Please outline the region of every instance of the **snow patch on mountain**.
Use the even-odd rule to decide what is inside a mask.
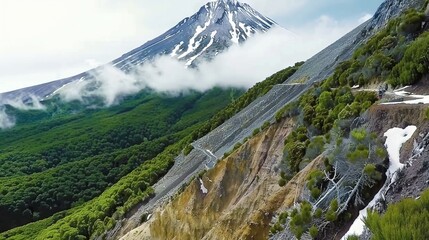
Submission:
[[[275,22],[259,13],[247,4],[241,3],[235,0],[216,0],[208,3],[201,7],[198,12],[193,15],[182,20],[178,24],[161,35],[114,60],[108,65],[117,68],[125,73],[129,73],[146,63],[154,61],[161,56],[165,56],[180,60],[182,64],[192,68],[197,67],[198,64],[215,59],[223,52],[232,46],[243,43],[256,33],[263,33],[277,25]],[[31,93],[36,95],[41,99],[51,95],[60,88],[69,83],[78,81],[84,76],[86,80],[91,81],[91,72],[98,71],[97,68],[93,70],[68,78],[42,85],[31,87],[21,91],[25,93]],[[9,96],[16,96],[18,91],[6,94]]]
[[[178,51],[179,51],[181,47],[184,43],[182,40],[179,44],[177,44],[170,55],[172,57],[174,57],[178,55]]]
[[[216,36],[217,32],[216,30],[212,32],[210,36],[211,37],[210,41],[207,46],[205,46],[203,50],[199,53],[198,53],[194,56],[189,59],[186,64],[186,66],[190,66],[196,58],[197,58],[208,49],[212,45],[214,41],[214,37]]]
[[[388,152],[389,158],[389,167],[386,173],[387,179],[384,185],[365,208],[360,211],[359,215],[353,223],[348,232],[343,236],[342,240],[346,240],[350,236],[355,235],[359,236],[363,234],[365,226],[364,220],[367,216],[367,211],[375,206],[379,200],[384,199],[384,195],[392,184],[396,181],[398,171],[402,169],[405,165],[400,162],[400,150],[403,144],[409,140],[417,129],[417,126],[409,126],[404,129],[398,128],[393,128],[388,130],[383,134],[386,138],[385,146]]]
[[[239,42],[239,34],[237,32],[236,25],[233,19],[234,15],[233,12],[229,12],[228,15],[228,19],[231,25],[232,29],[230,32],[232,37],[231,40],[233,43],[238,44]]]
[[[385,145],[389,155],[390,162],[389,167],[386,174],[391,181],[391,183],[395,182],[396,178],[396,174],[398,170],[402,169],[405,165],[400,162],[400,149],[403,143],[409,140],[416,130],[418,128],[415,126],[409,126],[405,129],[397,128],[393,128],[388,130],[384,135],[386,138],[387,136]]]

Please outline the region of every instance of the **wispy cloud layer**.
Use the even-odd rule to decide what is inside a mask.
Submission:
[[[76,100],[82,100],[88,97],[101,97],[107,106],[117,103],[121,97],[136,93],[144,88],[150,88],[156,91],[174,94],[189,90],[205,91],[216,86],[223,87],[231,87],[248,88],[279,70],[298,62],[307,59],[345,34],[351,29],[359,24],[359,22],[340,23],[327,16],[323,16],[315,21],[310,23],[302,29],[286,30],[282,28],[275,28],[264,34],[259,34],[251,38],[242,45],[236,45],[216,57],[213,61],[200,63],[197,68],[185,68],[184,63],[167,56],[161,56],[153,61],[148,62],[128,73],[123,72],[111,65],[107,65],[92,72],[93,81],[80,81],[70,84],[62,89],[59,93],[65,101]]]
[[[264,34],[260,34],[255,36],[242,45],[237,45],[217,56],[212,62],[203,62],[196,68],[185,68],[183,63],[166,56],[161,57],[137,67],[129,73],[125,73],[110,65],[106,65],[91,72],[93,80],[80,80],[65,86],[57,92],[65,101],[79,100],[84,101],[86,97],[99,97],[103,99],[106,106],[118,103],[122,97],[136,93],[145,88],[150,88],[156,91],[174,94],[190,90],[204,91],[216,86],[223,87],[235,87],[248,88],[279,70],[298,62],[308,59],[320,50],[332,43],[370,16],[364,16],[359,21],[345,22],[340,22],[328,16],[321,17],[299,28],[294,28],[287,30],[280,28],[276,28]],[[15,108],[26,110],[37,109],[43,110],[44,106],[33,97],[31,103],[25,103],[21,100],[0,100],[0,128],[8,128],[14,125],[15,119],[7,115],[4,105],[9,105]]]
[[[16,120],[14,116],[12,116],[6,112],[6,106],[10,106],[16,109],[27,111],[30,110],[44,110],[47,108],[34,96],[28,96],[30,97],[25,104],[22,98],[12,99],[7,99],[1,98],[1,94],[0,96],[0,129],[5,129],[10,128],[14,126]]]
[[[5,129],[13,127],[15,125],[15,121],[14,117],[11,116],[6,113],[5,108],[4,106],[0,106],[0,129]]]

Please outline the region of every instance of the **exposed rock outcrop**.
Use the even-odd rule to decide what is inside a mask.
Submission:
[[[222,160],[211,170],[190,182],[188,187],[163,208],[158,210],[150,220],[128,234],[122,239],[264,239],[268,238],[270,224],[274,215],[281,209],[285,209],[292,206],[297,196],[299,196],[307,176],[318,164],[323,164],[320,159],[316,160],[297,175],[283,188],[278,185],[279,175],[277,166],[282,159],[284,140],[292,129],[293,125],[289,119],[279,124],[275,124],[247,142],[230,156]],[[201,190],[207,188],[207,193]]]

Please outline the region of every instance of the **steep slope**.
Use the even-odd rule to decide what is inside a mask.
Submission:
[[[202,126],[202,129],[215,129],[208,134],[192,143],[192,151],[186,156],[182,154],[176,157],[174,166],[170,170],[154,187],[156,196],[148,202],[143,204],[133,211],[124,219],[118,222],[115,228],[107,234],[111,238],[119,237],[123,235],[128,231],[138,226],[143,215],[151,211],[160,205],[170,197],[185,183],[193,176],[204,169],[213,167],[216,163],[220,152],[228,151],[236,141],[240,141],[246,136],[252,133],[257,123],[271,114],[274,114],[273,109],[278,108],[278,105],[290,100],[295,96],[288,93],[298,93],[305,88],[301,85],[273,85],[285,80],[299,68],[300,64],[295,65],[297,66],[287,68],[273,75],[262,82],[257,84],[247,92],[236,102],[232,104],[234,108],[241,109],[248,105],[252,107],[245,110],[240,111],[233,117],[220,126],[219,124]],[[277,94],[266,98],[263,94],[270,89],[274,89]],[[263,100],[255,104],[250,102],[255,98]],[[225,121],[214,117],[213,121],[217,123]],[[237,130],[237,126],[242,126],[243,129]],[[232,109],[226,109],[226,112],[231,112]],[[204,130],[204,135],[208,132]],[[221,115],[226,114],[223,111]],[[200,132],[199,134],[193,136],[200,136]]]
[[[73,166],[73,172],[65,174],[65,170],[70,168],[72,163],[47,172],[55,174],[49,180],[55,180],[54,176],[65,175],[67,180],[84,177],[87,181],[83,184],[81,180],[71,183],[85,188],[88,182],[93,186],[94,175],[88,174],[88,170],[94,169],[102,173],[95,176],[101,176],[108,172],[113,172],[121,175],[127,172],[119,170],[125,165],[125,170],[134,170],[118,181],[96,198],[92,200],[66,211],[55,214],[51,217],[0,234],[0,239],[6,238],[27,239],[66,239],[75,237],[86,238],[108,238],[111,233],[116,234],[116,228],[109,232],[104,232],[122,224],[122,219],[137,210],[140,201],[144,200],[144,207],[150,207],[152,203],[161,201],[169,196],[170,192],[178,187],[182,179],[189,177],[194,170],[205,165],[200,162],[208,152],[193,151],[187,156],[193,156],[197,162],[183,162],[183,154],[174,159],[183,149],[195,139],[219,125],[235,113],[239,111],[255,99],[271,89],[274,84],[282,82],[296,71],[302,63],[293,66],[280,71],[262,82],[257,84],[205,123],[200,126],[196,120],[209,117],[211,112],[217,110],[210,103],[218,107],[220,102],[228,101],[236,92],[230,92],[220,89],[210,91],[214,96],[210,94],[205,95],[200,98],[201,102],[193,100],[184,104],[184,108],[174,110],[174,106],[182,103],[181,98],[194,97],[190,93],[179,96],[173,98],[161,95],[168,98],[159,102],[157,94],[154,101],[149,101],[153,96],[149,95],[149,99],[143,99],[131,97],[132,102],[125,102],[121,105],[112,107],[112,110],[102,110],[103,113],[113,111],[111,116],[107,115],[106,119],[95,119],[88,115],[86,120],[100,121],[104,120],[122,124],[140,127],[149,125],[159,128],[165,126],[171,131],[180,130],[173,136],[167,136],[160,138],[170,142],[154,142],[145,140],[143,144],[122,150],[118,153],[99,157],[86,159]],[[36,179],[31,176],[24,176],[16,182],[6,185],[7,190],[0,193],[12,196],[18,196],[22,193],[31,200],[34,190],[39,190],[39,185],[61,187],[60,191],[69,190],[68,185],[63,185],[53,181],[42,181],[44,175],[39,175]],[[81,129],[73,123],[70,127],[89,134],[99,127],[108,127],[104,124],[95,124],[92,126],[83,125]],[[162,111],[163,101],[172,109],[173,116],[166,116],[168,121],[159,120],[160,114],[153,111]],[[25,191],[6,191],[11,187],[19,187],[28,184],[33,185],[35,181],[44,183],[25,189],[33,191],[29,194]],[[179,165],[191,166],[187,169],[174,169],[157,183],[175,161]],[[43,196],[48,195],[48,199],[52,199],[51,194],[62,199],[62,194],[56,194],[57,189],[44,190]],[[155,151],[165,149],[153,159],[149,160],[150,156],[139,156],[147,151]],[[184,114],[177,124],[169,125],[180,115],[179,110],[185,110]],[[9,201],[17,206],[25,208],[29,206],[18,201]],[[136,162],[140,160],[147,160],[134,169],[129,168],[130,164],[135,166]],[[143,109],[147,108],[152,109],[150,113],[140,111],[136,113],[135,109]],[[27,129],[19,129],[30,136],[35,132]],[[78,194],[90,193],[95,195],[100,193],[95,191],[86,190]],[[147,114],[156,120],[144,123]],[[187,127],[190,123],[192,127],[182,131],[176,127]],[[128,120],[142,120],[144,124],[139,124]],[[140,136],[119,131],[127,136]],[[93,141],[100,141],[100,137],[94,136]],[[68,138],[71,134],[67,131],[64,137]],[[188,108],[195,105],[199,106],[192,110]],[[91,150],[92,148],[82,147],[82,150]],[[48,121],[47,126],[56,127]],[[24,112],[31,116],[35,112]],[[45,128],[35,129],[42,132]],[[83,175],[83,168],[88,175]],[[25,216],[30,217],[27,210]],[[173,175],[172,182],[168,182]],[[60,125],[62,122],[53,122]],[[36,141],[41,139],[31,138]],[[214,104],[211,100],[219,103]],[[116,138],[112,140],[117,143]]]
[[[287,119],[271,126],[245,143],[230,156],[222,160],[212,169],[192,180],[184,191],[173,197],[173,200],[164,207],[155,212],[150,220],[120,239],[264,239],[268,237],[271,219],[275,213],[280,209],[289,207],[293,204],[295,196],[301,191],[300,184],[315,166],[310,165],[307,169],[290,181],[286,187],[279,187],[278,183],[279,175],[279,165],[282,160],[284,140],[294,127],[294,121]],[[322,162],[315,161],[316,166]]]
[[[183,217],[185,224],[179,226],[175,235],[167,228],[160,230],[156,228],[146,228],[163,237],[171,237],[180,236],[184,238],[199,236],[212,238],[218,234],[227,238],[231,236],[246,237],[267,237],[268,220],[263,217],[266,211],[270,214],[282,207],[287,208],[291,206],[291,199],[295,200],[296,196],[306,192],[301,191],[310,172],[322,162],[320,157],[304,168],[285,187],[291,191],[280,196],[288,199],[287,203],[280,204],[275,199],[273,205],[269,204],[265,205],[257,201],[260,198],[264,198],[270,191],[258,186],[254,170],[260,166],[259,159],[265,159],[263,163],[269,170],[261,169],[257,171],[266,178],[273,191],[285,191],[274,185],[275,179],[271,176],[273,167],[279,160],[278,155],[281,151],[281,140],[274,137],[276,133],[284,137],[286,133],[279,130],[278,126],[272,128],[265,139],[259,135],[226,160],[215,165],[219,157],[231,149],[238,142],[251,134],[252,130],[260,126],[267,120],[271,120],[274,114],[284,105],[296,99],[308,88],[310,84],[280,84],[275,86],[264,96],[259,98],[242,111],[209,134],[193,143],[194,150],[186,156],[177,154],[183,147],[179,150],[168,152],[170,158],[176,156],[175,165],[163,179],[171,183],[168,187],[162,186],[163,181],[154,186],[158,192],[146,187],[144,194],[137,197],[147,199],[147,195],[155,192],[156,196],[151,201],[141,203],[141,208],[130,212],[132,222],[141,219],[146,214],[150,212],[170,196],[185,182],[204,168],[215,168],[207,173],[210,177],[206,179],[203,174],[201,181],[197,179],[177,198],[179,202],[172,202],[173,206],[184,204],[186,200],[192,199],[188,209],[196,215],[192,216],[180,209],[174,208],[162,215],[162,211],[152,220],[173,228],[170,223],[175,222],[175,217]],[[111,227],[115,225],[113,219],[102,213],[106,209],[112,213],[115,220],[120,219],[130,206],[112,205],[110,201],[123,201],[120,199],[135,194],[132,189],[118,190],[118,188],[128,188],[130,182],[135,184],[144,183],[153,184],[156,178],[165,173],[156,169],[152,169],[151,165],[143,165],[118,184],[103,193],[99,199],[74,210],[78,214],[70,215],[60,220],[54,217],[55,226],[37,227],[43,234],[37,235],[39,239],[59,238],[69,236],[90,237],[99,236],[101,229],[105,226]],[[361,41],[354,41],[359,34],[366,36],[360,27],[320,54],[327,56],[327,61],[312,70],[311,65],[306,65],[313,77],[309,77],[301,72],[294,75],[295,79],[310,79],[309,83],[316,83],[322,80],[319,71],[324,70],[333,72],[338,60],[347,56],[348,51],[359,45]],[[213,222],[201,222],[199,213],[205,209],[205,205],[214,208],[215,212],[208,208],[206,213],[215,220],[224,217],[215,210],[225,209],[225,222],[219,222],[219,228],[207,225]],[[232,200],[224,204],[214,202],[219,199],[211,195],[211,191],[225,192]],[[255,232],[249,227],[250,223],[242,222],[242,218],[257,223],[255,229],[261,231]],[[27,233],[32,226],[6,233],[7,237],[21,231]],[[252,210],[262,209],[263,213],[255,212],[247,212],[248,205],[256,207]],[[192,227],[194,224],[208,231],[207,236],[199,230]],[[331,51],[336,45],[344,55],[334,56],[339,53]],[[205,201],[200,195],[207,191],[207,198],[213,201]],[[212,183],[207,179],[219,179],[220,184]],[[236,232],[229,232],[228,227],[240,229]],[[260,149],[260,152],[253,153],[250,147]],[[327,92],[337,90],[325,85]],[[239,206],[241,200],[244,207],[236,209],[234,205]],[[159,159],[165,156],[161,154],[154,162],[159,163]],[[190,229],[192,230],[190,237],[185,233]],[[301,187],[295,188],[291,187],[298,183]],[[364,105],[362,101],[354,105]],[[121,224],[117,224],[116,228],[122,228]],[[292,233],[286,230],[287,237]],[[386,17],[390,13],[381,13]],[[130,226],[125,224],[125,231]],[[115,212],[117,206],[122,206]],[[253,161],[246,161],[249,157]],[[274,161],[269,161],[271,156]],[[112,234],[108,238],[116,236]],[[148,173],[153,170],[154,174]],[[86,210],[82,213],[78,211]]]
[[[121,70],[126,72],[147,61],[162,55],[168,55],[182,61],[188,66],[196,66],[199,61],[209,60],[214,58],[218,54],[232,45],[241,43],[256,33],[263,33],[277,25],[274,21],[262,15],[247,4],[239,2],[235,0],[217,0],[208,3],[201,7],[199,11],[193,15],[186,18],[160,36],[152,40],[112,61],[110,64]],[[2,94],[2,97],[10,99],[23,98],[33,95],[39,98],[44,98],[48,96],[56,90],[68,83],[82,79],[90,79],[94,69],[72,77],[44,84]]]
[[[304,81],[310,83],[316,82],[325,79],[333,73],[335,66],[351,57],[356,49],[367,41],[370,37],[387,24],[389,20],[397,17],[408,9],[417,9],[422,7],[425,1],[417,0],[385,0],[377,10],[372,18],[355,29],[305,62],[305,63],[298,72],[287,81],[287,83],[300,82]]]
[[[391,8],[380,8],[375,15],[384,21],[377,21],[372,24],[372,20],[368,21],[310,59],[302,65],[298,71],[282,84],[277,85],[264,96],[258,99],[229,120],[193,144],[196,148],[188,157],[179,156],[175,164],[167,177],[171,175],[171,179],[177,179],[177,172],[185,172],[189,177],[181,178],[180,182],[172,181],[178,186],[171,191],[173,192],[182,184],[193,175],[198,172],[194,167],[192,170],[193,174],[189,174],[189,170],[191,166],[195,166],[193,162],[204,163],[199,169],[204,169],[205,165],[213,166],[217,159],[232,148],[236,143],[241,141],[252,133],[254,129],[259,127],[265,122],[271,119],[278,110],[288,103],[295,100],[314,83],[322,80],[332,73],[339,62],[350,57],[355,49],[368,39],[374,33],[367,30],[383,24],[391,16],[395,16],[398,14],[396,8],[389,10]],[[146,212],[150,212],[160,201],[152,204],[147,210],[144,205],[132,218],[138,219]],[[197,156],[193,154],[202,153],[200,149],[204,149],[213,153],[216,158],[205,156],[207,155]],[[304,84],[296,84],[296,82],[301,83],[303,79],[308,81]],[[405,4],[404,9],[413,7],[414,6]]]
[[[274,88],[263,97],[255,102],[236,116],[203,138],[194,143],[195,149],[213,155],[205,160],[206,166],[211,167],[218,157],[222,155],[251,132],[249,125],[254,128],[262,125],[266,120],[270,120],[278,109],[304,92],[311,84],[319,82],[332,74],[339,63],[351,57],[356,49],[386,24],[391,17],[395,17],[410,8],[421,8],[425,1],[398,1],[392,0],[384,3],[377,12],[374,18],[353,31],[308,61],[284,84],[276,87],[288,86],[292,84],[305,82],[310,84],[299,84],[294,86],[302,86],[301,90],[292,93],[293,97],[289,95],[287,99],[283,97],[276,98],[279,94],[278,88]],[[217,179],[213,171],[217,170],[217,165],[205,175],[202,175],[203,184],[198,179],[191,182],[190,186],[181,194],[164,208],[160,207],[149,223],[145,223],[142,227],[128,235],[129,239],[151,236],[162,239],[173,239],[177,236],[184,238],[195,238],[206,237],[211,240],[215,235],[211,235],[211,229],[217,229],[217,225],[222,223],[223,218],[227,219],[225,226],[219,228],[224,230],[212,230],[226,239],[236,237],[248,237],[253,235],[240,235],[241,229],[234,222],[248,219],[245,213],[238,211],[235,219],[229,212],[233,207],[223,205],[221,200],[210,198],[210,188],[215,185],[215,191],[223,188],[219,184],[228,189],[229,185],[227,181],[222,185],[222,178],[217,182],[211,178]],[[261,106],[271,106],[259,112],[261,118],[254,119],[248,124],[240,120],[241,115],[249,117]],[[212,218],[210,223],[201,221],[201,214],[206,214]],[[336,235],[339,230],[334,227],[327,232],[328,236]],[[294,237],[288,228],[285,235],[275,236],[283,240],[285,236]],[[271,105],[273,101],[280,101],[285,100],[279,106]],[[240,230],[228,232],[229,227],[236,227]],[[254,226],[254,222],[250,221],[243,225]],[[257,190],[247,194],[257,196]],[[234,137],[228,138],[227,134],[232,132]],[[180,208],[178,204],[188,206],[184,209]],[[252,202],[248,202],[248,208],[252,208]],[[252,176],[248,179],[241,180],[251,182]],[[240,186],[234,189],[240,193]],[[225,213],[219,206],[225,207]],[[205,196],[211,200],[204,201]],[[238,151],[244,154],[246,150]],[[223,160],[218,165],[224,165]],[[299,183],[304,186],[305,181]],[[380,169],[385,167],[379,164]],[[182,220],[177,223],[175,219]],[[205,176],[210,176],[206,181]],[[191,225],[196,224],[196,229]],[[208,193],[204,194],[206,188]],[[218,144],[219,140],[223,142]],[[208,179],[214,182],[212,184]],[[235,119],[235,123],[231,124]]]
[[[429,150],[428,145],[429,122],[427,118],[427,110],[429,106],[426,104],[397,104],[393,105],[381,105],[374,107],[368,114],[369,130],[382,134],[392,127],[404,128],[411,125],[416,126],[417,130],[410,140],[402,146],[400,155],[401,161],[405,166],[398,179],[391,187],[391,190],[386,193],[384,207],[397,202],[405,198],[418,198],[424,190],[428,188],[429,170],[426,166],[429,164],[428,157]]]

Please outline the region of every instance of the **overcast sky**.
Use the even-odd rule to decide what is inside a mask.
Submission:
[[[185,17],[194,14],[208,0],[184,0],[180,1],[164,0],[40,0],[0,0],[0,92],[3,92],[74,75],[94,67],[98,64],[108,62],[139,46],[169,29]],[[308,48],[302,54],[292,46],[285,46],[296,52],[288,62],[304,60],[322,48],[372,16],[383,0],[242,0],[263,14],[273,19],[280,25],[298,35],[311,36],[308,40]]]

